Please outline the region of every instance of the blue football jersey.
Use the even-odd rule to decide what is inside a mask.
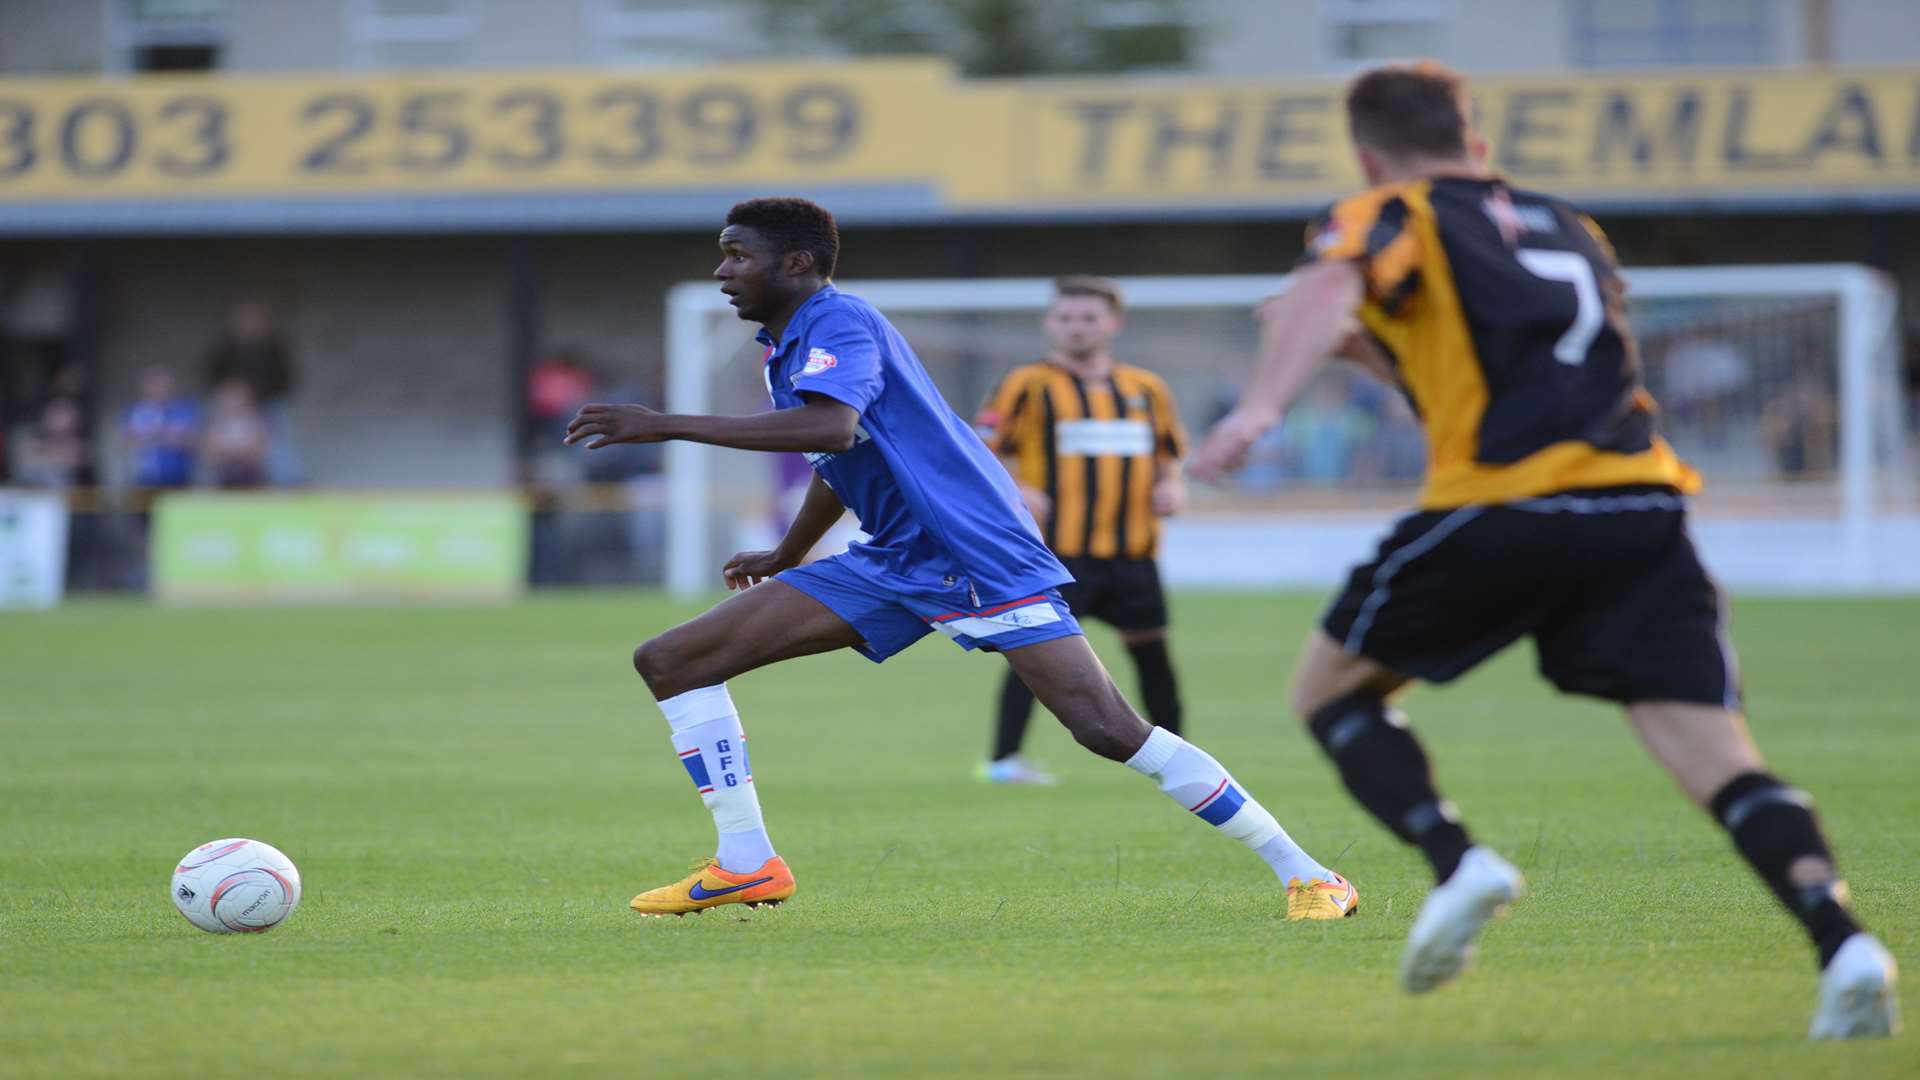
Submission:
[[[855,515],[872,540],[850,546],[849,558],[883,587],[905,593],[952,593],[957,587],[972,591],[976,605],[1030,595],[1073,580],[1043,541],[1010,476],[969,425],[950,408],[905,339],[872,304],[827,285],[800,306],[778,343],[763,329],[758,337],[769,349],[764,368],[769,392],[778,409],[804,405],[803,394],[820,394],[846,404],[861,413],[854,445],[845,452],[808,455],[813,468]]]

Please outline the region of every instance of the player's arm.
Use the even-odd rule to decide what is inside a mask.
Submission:
[[[748,416],[714,416],[666,414],[638,405],[584,404],[569,425],[564,441],[568,446],[585,441],[587,450],[620,443],[652,443],[679,440],[753,451],[831,453],[846,451],[854,445],[859,413],[849,405],[822,395],[808,394],[802,406]]]
[[[1182,512],[1186,507],[1188,499],[1185,477],[1180,459],[1162,455],[1156,462],[1156,477],[1152,495],[1152,505],[1154,513],[1159,516],[1173,516]]]
[[[816,473],[812,479],[800,510],[779,545],[771,551],[742,552],[732,557],[723,567],[723,579],[728,589],[744,589],[799,564],[844,514],[844,505],[830,486]]]
[[[1151,390],[1156,400],[1155,416],[1158,429],[1155,433],[1155,481],[1152,494],[1152,505],[1155,515],[1174,516],[1186,508],[1188,498],[1183,463],[1188,451],[1186,433],[1170,390],[1163,383],[1155,382]]]
[[[1330,357],[1358,350],[1355,338],[1361,336],[1353,315],[1364,297],[1365,283],[1361,267],[1348,259],[1317,262],[1299,271],[1285,292],[1263,304],[1258,313],[1261,327],[1258,363],[1251,383],[1232,412],[1215,425],[1191,459],[1188,469],[1204,480],[1217,480],[1239,467],[1251,445],[1280,421],[1290,406]]]
[[[1023,478],[1023,472],[1018,458],[1012,455],[1002,454],[997,458],[1014,481],[1016,488],[1029,511],[1038,523],[1045,524],[1052,512],[1052,502],[1045,490],[1029,485]]]
[[[1044,490],[1029,485],[1025,479],[1019,456],[1027,439],[1033,437],[1026,429],[1032,425],[1035,410],[1028,399],[1035,393],[1042,392],[1035,383],[1021,375],[1022,369],[1017,369],[1002,380],[975,418],[977,431],[1012,479],[1025,504],[1036,521],[1044,526],[1052,512],[1051,500]]]

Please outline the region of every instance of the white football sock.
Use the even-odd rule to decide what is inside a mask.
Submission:
[[[1263,858],[1283,882],[1291,878],[1333,880],[1332,872],[1305,853],[1288,835],[1273,816],[1256,802],[1211,755],[1163,728],[1154,727],[1143,747],[1125,764],[1157,781],[1168,796],[1222,833],[1245,844]]]
[[[671,727],[673,746],[714,819],[718,835],[716,857],[722,868],[739,874],[756,870],[775,854],[767,835],[748,760],[743,729],[725,684],[700,688],[657,702]]]

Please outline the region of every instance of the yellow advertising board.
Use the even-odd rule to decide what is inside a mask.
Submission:
[[[601,73],[451,74],[426,76],[255,78],[154,77],[128,81],[58,80],[0,81],[0,199],[45,199],[679,188],[784,180],[853,183],[925,178],[933,131],[925,125],[951,81],[947,67],[935,61],[865,63],[848,69],[747,68],[636,76]]]
[[[1330,200],[1360,182],[1345,140],[1340,85],[1326,81],[1132,78],[967,81],[942,60],[918,59],[833,64],[720,67],[660,73],[587,71],[276,77],[152,77],[130,80],[0,80],[0,223],[30,222],[32,213],[129,203],[160,208],[276,199],[293,205],[426,197],[501,196],[545,200],[613,194],[644,208],[650,195],[700,196],[798,190],[853,196],[846,216],[1034,215],[1112,211],[1139,216],[1195,210],[1296,210]],[[1495,166],[1518,182],[1617,205],[1849,198],[1920,203],[1920,70],[1619,75],[1477,81],[1479,125],[1495,147]],[[894,200],[862,203],[857,194],[885,190]]]
[[[1495,168],[1519,182],[1622,200],[1769,189],[1783,193],[1839,193],[1852,190],[1905,191],[1920,198],[1920,73],[1849,75],[1727,75],[1482,81],[1475,84],[1479,128],[1492,145]],[[1341,87],[1205,82],[1107,81],[1082,84],[1030,83],[1008,93],[1011,172],[997,193],[985,184],[978,195],[1047,200],[1324,201],[1361,183],[1345,135]]]

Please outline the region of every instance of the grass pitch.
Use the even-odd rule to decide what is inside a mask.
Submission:
[[[1292,654],[1318,606],[1316,598],[1179,597],[1175,625],[1193,737],[1223,760],[1307,847],[1357,882],[1362,913],[1340,924],[1287,924],[1269,872],[1122,768],[1081,753],[1042,713],[1030,749],[1065,778],[1056,790],[991,789],[973,783],[1001,663],[932,639],[879,669],[852,654],[803,660],[736,681],[772,835],[797,872],[800,895],[780,910],[643,921],[625,909],[631,893],[671,880],[710,848],[710,826],[627,659],[633,643],[691,611],[642,595],[557,595],[499,608],[171,611],[104,601],[0,620],[0,1075],[458,1075],[1087,1076],[1910,1076],[1920,1073],[1920,1041],[1806,1045],[1816,973],[1799,931],[1735,859],[1724,837],[1668,787],[1608,707],[1556,698],[1533,677],[1526,646],[1447,691],[1420,690],[1407,703],[1469,825],[1528,873],[1532,895],[1487,934],[1479,968],[1457,985],[1418,1000],[1394,988],[1393,964],[1426,882],[1422,864],[1353,807],[1318,753],[1279,709]],[[1751,599],[1736,606],[1756,729],[1775,769],[1816,793],[1864,919],[1920,974],[1920,728],[1915,715],[1920,603]],[[211,937],[174,913],[166,891],[173,861],[196,843],[228,835],[254,836],[283,848],[303,871],[305,900],[289,923],[267,935]]]

